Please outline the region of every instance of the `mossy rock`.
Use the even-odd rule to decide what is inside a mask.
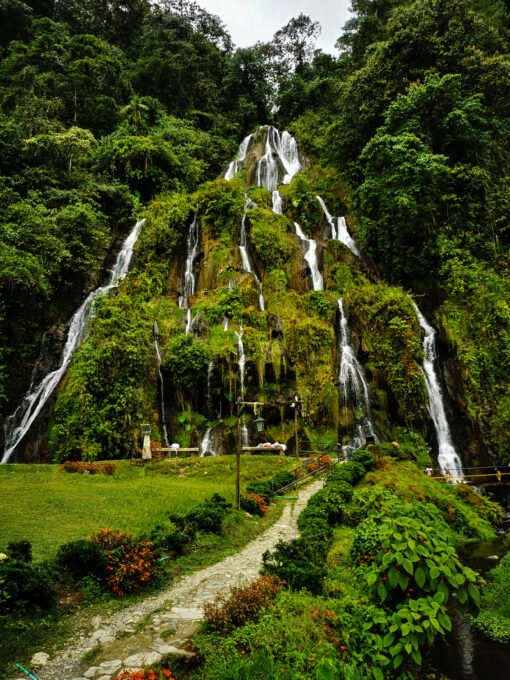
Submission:
[[[250,227],[251,241],[255,257],[265,270],[269,272],[275,269],[284,269],[287,264],[298,255],[298,242],[289,232],[292,225],[285,216],[273,213],[261,208],[256,208],[248,211],[248,220]]]

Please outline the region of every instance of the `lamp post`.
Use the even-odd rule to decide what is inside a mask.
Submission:
[[[236,509],[240,511],[240,464],[242,449],[242,443],[241,420],[242,415],[246,406],[252,406],[254,410],[254,414],[257,416],[254,422],[255,422],[258,432],[262,432],[264,429],[265,422],[263,418],[258,415],[258,408],[264,405],[260,402],[247,402],[239,400],[237,402],[237,439],[236,462]]]
[[[306,416],[306,410],[304,407],[304,403],[302,399],[299,395],[295,395],[291,401],[290,406],[294,411],[294,423],[295,445],[295,454],[296,458],[299,458],[299,450],[298,427],[298,414],[302,416]]]

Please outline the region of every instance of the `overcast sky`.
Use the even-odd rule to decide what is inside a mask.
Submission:
[[[252,45],[258,41],[269,41],[277,30],[283,27],[290,19],[303,13],[321,24],[322,30],[316,46],[326,52],[337,53],[334,47],[335,43],[342,31],[342,27],[350,16],[349,9],[351,0],[196,0],[198,4],[211,13],[218,15],[226,26],[236,46],[243,47]]]

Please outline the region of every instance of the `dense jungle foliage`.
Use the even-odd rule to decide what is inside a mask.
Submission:
[[[308,439],[335,441],[347,435],[357,417],[337,400],[336,296],[344,297],[355,342],[373,387],[374,418],[382,433],[393,438],[403,426],[430,437],[421,364],[420,332],[407,291],[416,296],[441,335],[446,380],[457,438],[470,462],[509,461],[507,430],[510,423],[508,277],[508,179],[509,9],[503,0],[353,1],[351,18],[339,39],[339,58],[313,49],[319,26],[301,14],[276,33],[272,41],[236,50],[221,19],[184,0],[111,2],[96,0],[77,2],[4,0],[0,6],[0,249],[0,397],[3,417],[13,412],[29,385],[55,365],[70,316],[84,295],[103,280],[116,248],[137,215],[148,218],[136,249],[135,269],[118,293],[98,303],[88,337],[73,359],[50,424],[49,451],[54,458],[120,456],[134,452],[139,444],[137,425],[144,419],[154,420],[158,406],[157,375],[149,327],[157,319],[161,332],[164,374],[171,389],[169,409],[173,435],[195,443],[206,422],[228,419],[239,391],[235,332],[221,333],[223,319],[245,327],[249,391],[274,406],[274,435],[285,438],[288,394],[298,389],[309,407]],[[254,187],[248,192],[258,207],[248,211],[247,221],[253,257],[268,300],[267,314],[256,312],[256,286],[239,272],[236,252],[247,177],[228,183],[216,179],[244,135],[266,123],[288,127],[296,136],[309,163],[282,192],[285,215],[272,215],[270,194]],[[326,291],[309,293],[293,222],[297,219],[308,236],[321,240],[325,221],[314,195],[320,194],[334,214],[344,214],[367,260],[360,266],[339,243],[323,240],[321,255]],[[189,223],[198,209],[202,238],[195,305],[202,322],[193,339],[183,340],[183,316],[177,305]],[[216,365],[215,396],[224,406],[213,414],[201,395],[210,361]]]

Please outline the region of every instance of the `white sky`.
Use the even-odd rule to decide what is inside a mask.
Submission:
[[[196,0],[199,5],[212,14],[218,15],[225,25],[237,47],[245,47],[253,45],[257,41],[269,41],[277,30],[287,24],[290,19],[303,13],[321,24],[322,31],[317,41],[317,47],[325,52],[336,54],[334,44],[341,34],[343,26],[351,16],[349,12],[350,0]]]

